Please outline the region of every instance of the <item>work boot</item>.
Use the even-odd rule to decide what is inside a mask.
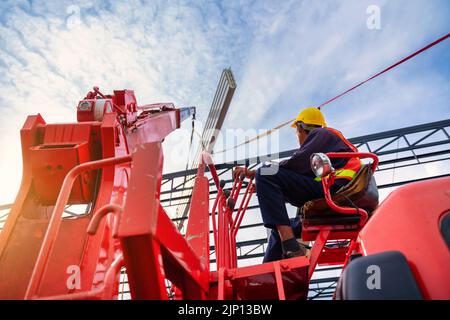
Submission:
[[[301,238],[296,240],[298,241],[301,247],[305,248],[305,255],[309,260],[310,258],[311,252],[311,248],[310,244],[312,244],[308,241],[303,241]]]
[[[310,249],[309,251],[308,246],[299,239],[297,239],[297,243],[299,244],[299,250],[295,251],[287,251],[284,253],[283,254],[283,259],[287,259],[296,257],[305,256],[309,258],[310,254]]]

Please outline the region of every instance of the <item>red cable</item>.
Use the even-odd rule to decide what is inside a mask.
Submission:
[[[392,65],[362,82],[343,92],[331,99],[319,105],[318,108],[319,110],[324,106],[332,102],[353,90],[388,71],[401,64],[441,42],[445,40],[450,37],[450,32],[442,37],[424,47]],[[281,124],[274,128],[256,136],[251,139],[244,142],[233,147],[234,148],[225,149],[214,153],[217,154],[221,153],[238,148],[240,146],[245,145],[255,140],[257,140],[264,136],[270,135],[270,134],[279,129],[280,129],[293,122],[296,119],[293,119],[288,121]]]
[[[403,59],[385,69],[362,82],[345,91],[331,99],[325,102],[318,106],[318,109],[330,103],[351,91],[355,89],[369,81],[377,77],[386,72],[403,63],[426,50],[443,41],[450,37],[450,33],[449,33],[444,36],[433,42]]]

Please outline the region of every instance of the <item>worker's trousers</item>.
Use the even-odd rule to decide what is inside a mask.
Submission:
[[[264,258],[264,262],[280,260],[282,256],[281,240],[276,229],[276,225],[291,225],[297,238],[301,237],[301,222],[299,217],[290,219],[285,204],[287,202],[297,207],[301,207],[305,202],[315,199],[324,197],[321,181],[315,181],[313,177],[300,174],[296,172],[280,167],[276,170],[268,170],[270,166],[263,166],[257,170],[255,178],[256,184],[256,190],[263,221],[265,227],[272,229],[267,249]],[[339,189],[340,185],[334,185],[331,190],[332,193]]]

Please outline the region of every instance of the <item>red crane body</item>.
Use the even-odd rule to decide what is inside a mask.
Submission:
[[[191,108],[177,109],[171,104],[138,105],[132,90],[114,91],[114,95],[104,95],[95,87],[77,106],[77,124],[46,124],[40,115],[28,117],[21,131],[23,166],[23,177],[20,189],[0,237],[0,299],[117,299],[120,273],[125,268],[133,299],[307,299],[309,281],[317,265],[339,264],[350,265],[353,255],[366,256],[388,250],[400,251],[407,258],[423,297],[429,299],[449,299],[449,288],[441,285],[442,281],[450,283],[449,269],[438,269],[443,265],[450,265],[449,249],[438,233],[440,222],[449,211],[450,178],[446,178],[407,186],[395,191],[375,212],[366,224],[368,214],[360,208],[343,207],[335,203],[328,190],[334,175],[322,179],[328,206],[341,215],[358,215],[359,223],[339,225],[305,225],[302,236],[304,240],[314,241],[310,258],[302,257],[245,267],[237,267],[236,235],[256,185],[242,177],[234,182],[231,191],[224,189],[209,154],[202,153],[194,186],[186,232],[184,236],[178,231],[159,202],[162,176],[163,156],[161,143],[166,136],[179,127],[181,122],[195,111]],[[212,226],[217,258],[217,271],[210,272],[209,243],[210,219]],[[212,209],[209,202],[210,188],[205,169],[210,171],[218,192]],[[67,205],[87,204],[86,214],[67,216]],[[372,170],[376,169],[377,159],[373,154],[353,153],[349,154],[329,154],[330,157],[369,157],[373,159]],[[327,240],[350,239],[350,246],[335,248],[326,246]],[[173,295],[168,294],[166,279],[170,282]],[[410,237],[420,231],[420,237]]]

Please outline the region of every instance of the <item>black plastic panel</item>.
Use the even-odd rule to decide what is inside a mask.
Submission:
[[[450,251],[450,212],[447,212],[441,221],[440,226],[441,233]]]
[[[349,300],[417,300],[422,299],[422,295],[414,277],[406,260],[402,253],[395,251],[389,251],[381,253],[357,258],[349,263],[343,272],[339,281],[336,292],[336,299]]]

